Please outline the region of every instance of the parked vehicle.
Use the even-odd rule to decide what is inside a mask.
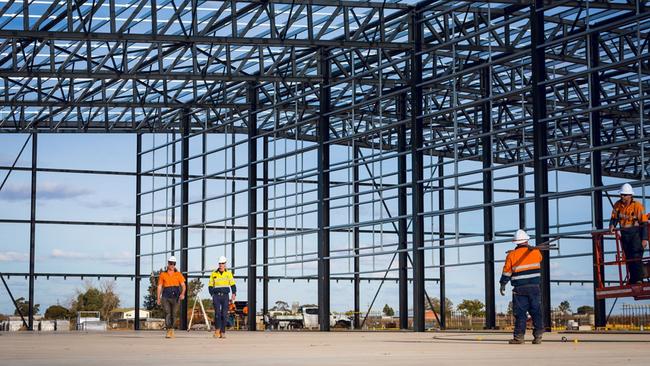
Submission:
[[[285,330],[292,329],[319,329],[318,308],[316,307],[301,307],[297,313],[275,312],[271,312],[267,318],[267,325],[272,329],[281,329]],[[346,315],[334,314],[330,314],[330,327],[339,328],[350,328],[352,325],[352,319]]]

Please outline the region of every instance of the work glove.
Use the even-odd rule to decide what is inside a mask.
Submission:
[[[505,296],[506,289],[506,285],[505,284],[501,284],[500,288],[500,292],[501,296]]]

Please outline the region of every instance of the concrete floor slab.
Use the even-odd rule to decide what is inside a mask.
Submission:
[[[316,332],[228,332],[228,338],[222,340],[214,339],[206,332],[177,332],[177,339],[165,340],[162,332],[124,332],[101,333],[0,333],[0,364],[5,366],[16,365],[112,365],[219,365],[371,365],[456,365],[463,364],[486,365],[613,365],[617,364],[648,365],[650,361],[650,334],[547,334],[543,345],[508,345],[509,333],[477,333],[349,332],[320,333]]]

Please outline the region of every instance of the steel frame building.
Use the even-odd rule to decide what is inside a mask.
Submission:
[[[399,284],[399,327],[407,329],[410,291],[414,331],[425,331],[426,281],[439,283],[441,305],[440,326],[445,328],[445,269],[454,266],[483,266],[487,328],[495,328],[495,251],[518,227],[533,230],[538,244],[554,236],[583,241],[593,229],[603,229],[605,193],[627,179],[646,196],[648,170],[648,126],[650,90],[650,12],[646,0],[563,0],[423,1],[251,0],[233,1],[189,0],[0,0],[0,132],[32,134],[32,167],[2,167],[32,171],[30,272],[4,275],[27,276],[32,300],[36,276],[135,277],[135,308],[140,308],[141,280],[150,277],[142,263],[174,253],[180,256],[180,269],[191,277],[206,276],[206,251],[216,247],[233,257],[245,252],[245,263],[234,266],[239,278],[245,278],[250,312],[268,311],[269,280],[316,280],[321,330],[329,330],[331,280],[352,280],[356,326],[360,326],[360,281],[396,280]],[[50,133],[132,133],[137,135],[137,168],[135,172],[77,171],[84,173],[136,176],[135,274],[93,274],[35,273],[35,225],[35,207],[37,171],[67,171],[36,167],[37,135]],[[551,277],[551,261],[594,255],[591,248],[578,254],[545,256],[543,271],[543,307],[550,326],[551,283],[590,281]],[[574,196],[590,207],[582,218],[552,222],[551,206]],[[483,257],[479,261],[448,263],[444,253],[461,248],[479,249]],[[579,175],[589,176],[588,186],[561,191],[557,180]],[[594,299],[597,326],[605,324],[605,301]],[[255,330],[255,318],[250,316],[248,329]],[[263,299],[261,308],[257,303],[259,285]],[[494,218],[512,214],[503,224]],[[375,260],[390,264],[378,270]],[[211,231],[224,237],[211,239]]]

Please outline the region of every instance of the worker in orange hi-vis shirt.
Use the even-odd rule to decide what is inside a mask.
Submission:
[[[513,298],[512,305],[515,318],[515,325],[513,335],[513,339],[508,342],[512,344],[523,344],[526,328],[527,312],[531,315],[534,327],[533,333],[534,337],[533,344],[540,344],[544,330],[543,317],[541,309],[541,293],[540,289],[541,277],[541,263],[543,258],[540,250],[529,246],[527,242],[531,239],[526,232],[520,229],[514,235],[513,242],[517,245],[515,249],[509,252],[506,258],[500,282],[500,294],[505,297],[506,284],[511,281],[513,288]]]
[[[647,216],[644,212],[644,208],[641,202],[634,200],[633,196],[634,192],[631,184],[625,183],[619,192],[621,198],[613,206],[609,228],[610,232],[614,232],[617,225],[620,226],[621,243],[626,259],[626,263],[629,273],[629,277],[628,284],[635,284],[641,282],[644,276],[643,266],[641,260],[643,256],[644,249],[648,247],[647,222]]]
[[[157,290],[157,304],[162,306],[166,314],[166,338],[174,338],[174,330],[175,316],[179,309],[180,302],[184,299],[186,290],[185,279],[183,275],[176,269],[176,258],[172,255],[168,260],[166,271],[160,271]]]

